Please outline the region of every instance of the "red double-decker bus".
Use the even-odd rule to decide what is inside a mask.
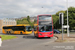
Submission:
[[[37,26],[35,26],[34,31],[34,36],[37,37],[53,37],[53,32],[54,34],[53,29],[53,23],[52,16],[50,15],[38,15],[37,18]]]

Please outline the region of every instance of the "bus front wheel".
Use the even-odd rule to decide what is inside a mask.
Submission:
[[[10,34],[11,34],[10,30],[9,33]]]
[[[8,30],[6,34],[10,34],[8,32]]]
[[[24,33],[20,32],[21,35]]]

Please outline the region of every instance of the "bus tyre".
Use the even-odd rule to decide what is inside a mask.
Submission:
[[[22,32],[19,33],[22,35]]]
[[[39,37],[37,37],[37,39],[42,39]]]
[[[6,34],[10,34],[8,32],[8,30]]]
[[[50,38],[51,40],[51,37],[47,37]]]
[[[34,37],[37,37],[35,34],[34,32]]]
[[[11,34],[10,30],[9,33],[10,34]]]

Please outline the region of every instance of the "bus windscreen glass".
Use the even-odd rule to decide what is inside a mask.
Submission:
[[[31,26],[26,26],[26,31],[31,31],[32,30]]]
[[[48,32],[52,31],[52,26],[48,26],[46,25],[44,26],[39,26],[39,32]]]

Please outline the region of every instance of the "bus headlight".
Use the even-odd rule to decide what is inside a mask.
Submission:
[[[41,33],[38,34],[43,35]]]
[[[52,35],[52,33],[49,34]]]

